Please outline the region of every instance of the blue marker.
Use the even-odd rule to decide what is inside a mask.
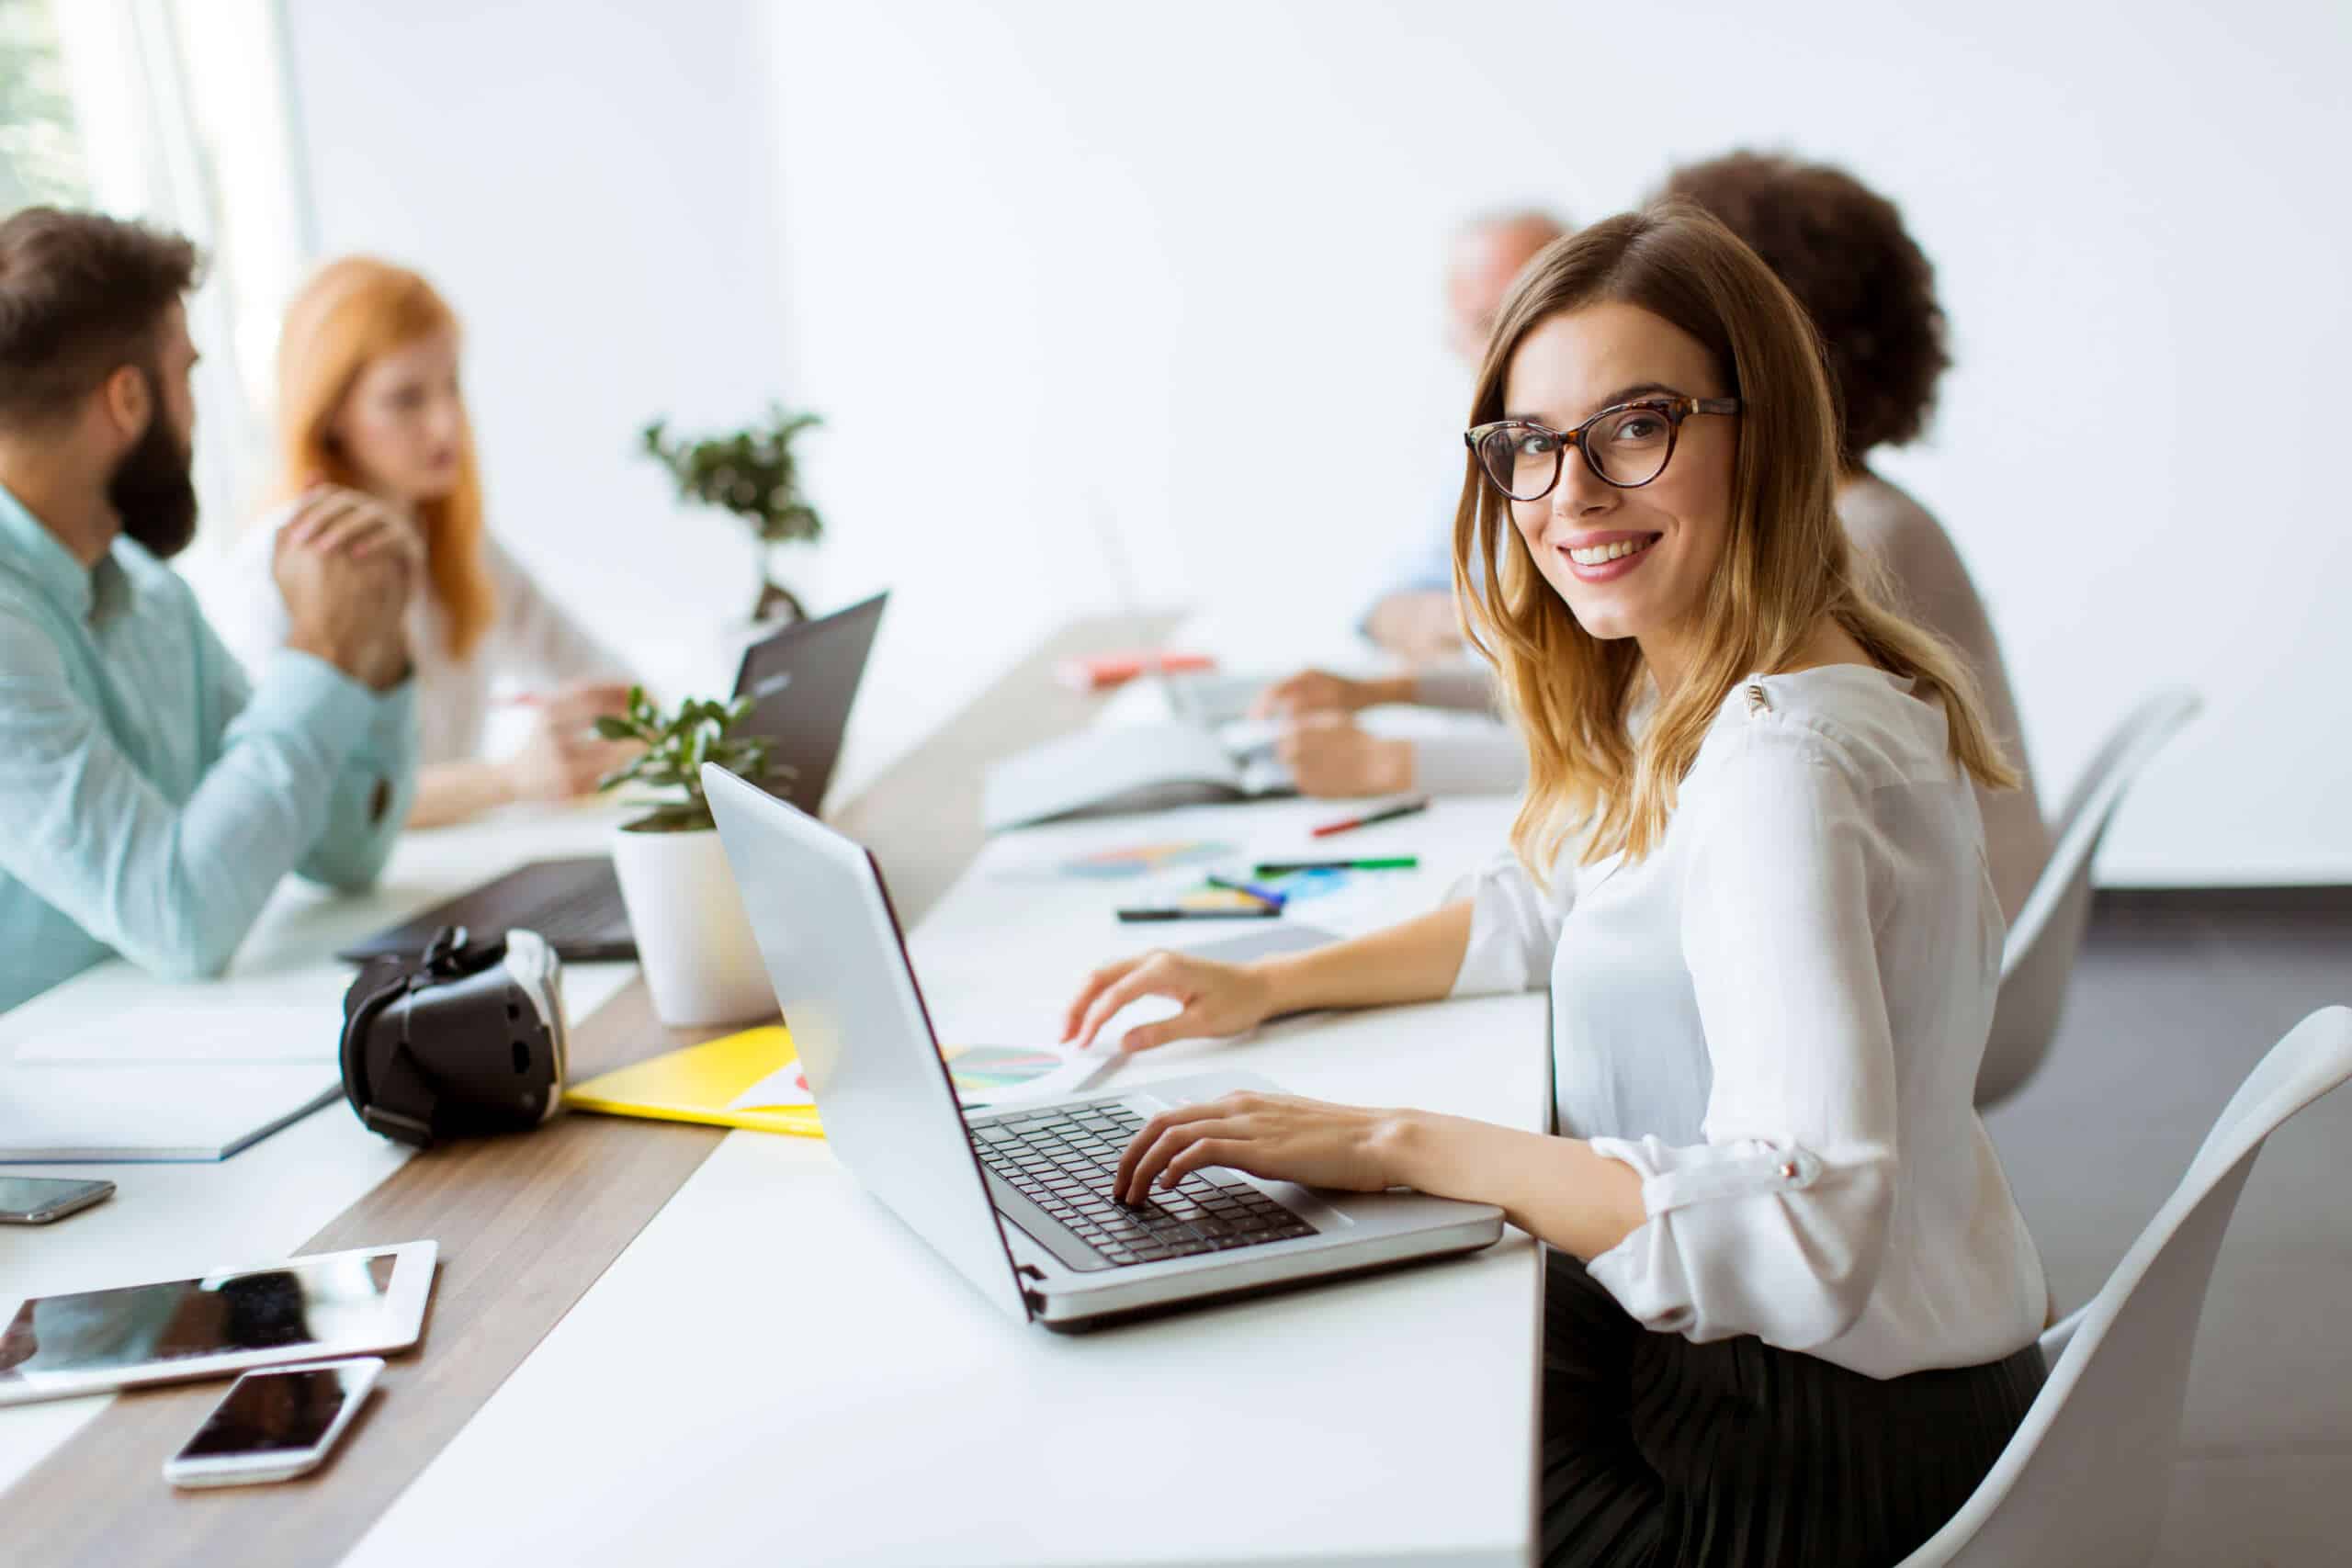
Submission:
[[[1270,908],[1278,910],[1283,908],[1287,900],[1285,895],[1245,881],[1226,878],[1212,874],[1204,878],[1211,886],[1245,895],[1259,901]]]

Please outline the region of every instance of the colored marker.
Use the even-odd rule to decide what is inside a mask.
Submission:
[[[1212,874],[1204,878],[1210,886],[1244,895],[1275,909],[1281,909],[1286,903],[1286,895],[1263,888],[1248,882],[1226,878]]]
[[[1339,859],[1283,862],[1260,862],[1253,867],[1254,874],[1263,877],[1304,872],[1329,870],[1409,870],[1418,868],[1418,859],[1414,855],[1359,859]]]
[[[1281,912],[1279,908],[1261,906],[1248,908],[1196,908],[1174,907],[1121,908],[1116,912],[1117,919],[1126,923],[1155,921],[1277,919]]]
[[[1321,837],[1391,820],[1425,810],[1430,803],[1426,796],[1400,803],[1360,817],[1342,819],[1311,829],[1311,836]]]

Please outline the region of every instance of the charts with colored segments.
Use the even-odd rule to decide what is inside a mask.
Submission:
[[[1066,1058],[1051,1051],[1024,1047],[976,1046],[952,1052],[949,1056],[949,1073],[960,1095],[982,1097],[1029,1083],[1064,1066]]]
[[[1320,868],[1309,871],[1248,879],[1251,886],[1281,895],[1285,908],[1294,903],[1340,892],[1350,885],[1351,872],[1337,868]],[[1263,901],[1240,889],[1205,885],[1183,892],[1172,900],[1178,908],[1198,911],[1254,910],[1263,908]]]

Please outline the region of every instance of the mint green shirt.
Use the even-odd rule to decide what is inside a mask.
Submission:
[[[167,978],[210,976],[224,968],[284,874],[292,869],[330,886],[358,889],[374,882],[391,849],[413,797],[416,726],[412,682],[381,697],[320,660],[286,649],[272,653],[255,687],[205,620],[191,591],[174,570],[126,538],[88,570],[4,487],[0,487],[0,1010],[5,1010],[118,953]]]

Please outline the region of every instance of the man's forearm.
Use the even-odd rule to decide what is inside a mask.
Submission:
[[[374,698],[375,712],[364,741],[345,760],[319,833],[296,869],[305,877],[342,890],[359,890],[373,886],[412,816],[418,784],[416,691],[411,683]]]

